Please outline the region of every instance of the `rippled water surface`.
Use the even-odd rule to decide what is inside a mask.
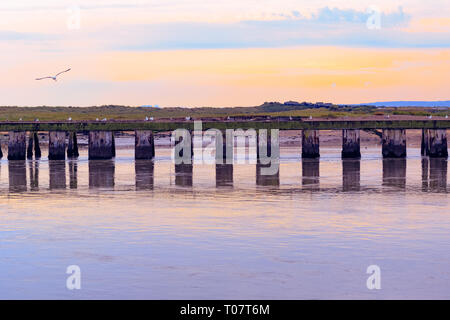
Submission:
[[[362,161],[340,161],[340,149],[321,148],[321,161],[301,161],[298,148],[284,148],[278,177],[258,176],[255,164],[236,164],[231,168],[205,164],[174,168],[168,149],[157,149],[156,163],[146,161],[134,162],[132,149],[119,149],[115,161],[88,161],[85,151],[77,161],[38,161],[16,162],[0,161],[0,298],[89,299],[94,298],[217,299],[438,298],[450,298],[450,209],[446,160],[428,160],[420,158],[420,150],[408,149],[408,160],[382,160],[379,148],[364,149]],[[82,270],[82,290],[66,290],[66,267],[77,264]],[[368,290],[366,268],[374,263],[381,268],[381,290]]]

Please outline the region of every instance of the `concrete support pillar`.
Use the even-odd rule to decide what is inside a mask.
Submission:
[[[154,158],[155,154],[154,136],[152,131],[146,130],[136,130],[135,133],[135,160],[150,160]]]
[[[26,157],[28,159],[32,159],[33,157],[33,149],[34,139],[33,134],[31,131],[28,136],[28,143]]]
[[[40,159],[41,157],[41,149],[40,149],[38,133],[36,132],[33,133],[34,139],[34,143],[35,159]]]
[[[97,160],[101,159],[105,160],[114,158],[115,153],[115,147],[113,137],[113,133],[110,131],[90,131],[89,134],[89,160]]]
[[[428,129],[429,138],[428,140],[429,142],[427,154],[430,158],[447,158],[448,156],[446,129],[430,129],[429,131]]]
[[[384,158],[405,158],[407,153],[406,150],[406,130],[402,129],[383,129],[382,136],[382,154]]]
[[[319,146],[319,131],[317,130],[303,130],[302,133],[302,158],[318,158],[320,157]]]
[[[67,157],[70,158],[77,158],[79,155],[77,139],[77,133],[75,132],[69,132],[68,144],[67,153]]]
[[[342,151],[341,155],[343,159],[348,158],[359,158],[361,157],[360,148],[360,130],[342,130]]]
[[[64,131],[50,131],[49,134],[49,152],[48,159],[51,160],[65,160],[66,144],[66,132]]]
[[[8,153],[8,160],[25,160],[26,156],[26,132],[24,131],[16,132],[18,131],[11,131],[10,133],[9,131]]]

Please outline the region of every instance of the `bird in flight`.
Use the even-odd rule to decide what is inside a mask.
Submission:
[[[69,71],[71,70],[70,68],[64,71],[60,72],[54,76],[49,76],[35,79],[37,80],[50,79],[54,79],[52,80],[57,81],[57,77],[61,74]]]

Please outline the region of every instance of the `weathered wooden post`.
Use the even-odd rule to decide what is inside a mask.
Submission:
[[[35,159],[40,159],[41,157],[41,151],[40,147],[39,142],[38,132],[34,132],[33,137],[34,135],[34,143]]]
[[[382,134],[382,154],[384,158],[405,158],[407,153],[406,152],[406,130],[402,129],[383,129]]]
[[[215,167],[216,175],[216,187],[228,186],[232,186],[233,182],[233,176],[234,138],[233,131],[226,132],[226,129],[216,133],[216,169]]]
[[[8,160],[25,160],[26,156],[26,132],[24,131],[10,131],[9,133],[8,152]]]
[[[429,137],[428,142],[429,140],[428,151],[428,156],[431,158],[447,158],[448,156],[446,129],[431,129],[429,130],[428,131]]]
[[[67,155],[68,158],[77,158],[79,155],[77,139],[77,133],[75,132],[69,132],[68,142]]]
[[[3,154],[1,146],[1,141],[0,144],[0,159],[4,158],[3,157]]]
[[[154,136],[152,131],[148,130],[135,130],[135,160],[150,160],[154,158],[155,154]]]
[[[429,146],[429,129],[422,129],[421,147],[421,155],[424,156],[428,156]]]
[[[32,159],[33,157],[33,143],[34,141],[33,132],[29,132],[28,139],[28,143],[26,157],[28,159]]]
[[[111,131],[89,131],[89,147],[88,156],[89,160],[99,160],[104,159],[102,160],[112,159],[115,154],[115,147],[114,143],[113,134]]]
[[[341,156],[343,159],[348,158],[359,158],[361,157],[360,148],[360,131],[358,130],[342,130],[342,151]]]
[[[312,158],[312,159],[321,157],[320,156],[319,147],[319,130],[303,130],[302,133],[302,158]]]
[[[48,159],[51,160],[65,160],[66,146],[66,132],[62,131],[50,131],[49,134],[49,152]]]

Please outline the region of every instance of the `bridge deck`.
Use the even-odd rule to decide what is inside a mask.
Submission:
[[[80,121],[0,121],[0,131],[92,131],[96,130],[103,131],[131,131],[138,130],[171,131],[179,128],[194,129],[194,121],[202,121],[202,129],[205,130],[212,128],[221,129],[264,129],[297,130],[307,129],[322,130],[359,129],[445,129],[450,128],[450,120],[443,117],[435,117],[431,118],[416,116],[391,116],[388,118],[385,116],[369,116],[362,118],[338,118],[334,119],[326,118],[304,119],[284,117],[274,118],[275,117],[264,119],[262,116],[254,119],[221,119],[215,118],[193,119],[189,120],[181,119],[157,119],[153,121],[137,120]]]

